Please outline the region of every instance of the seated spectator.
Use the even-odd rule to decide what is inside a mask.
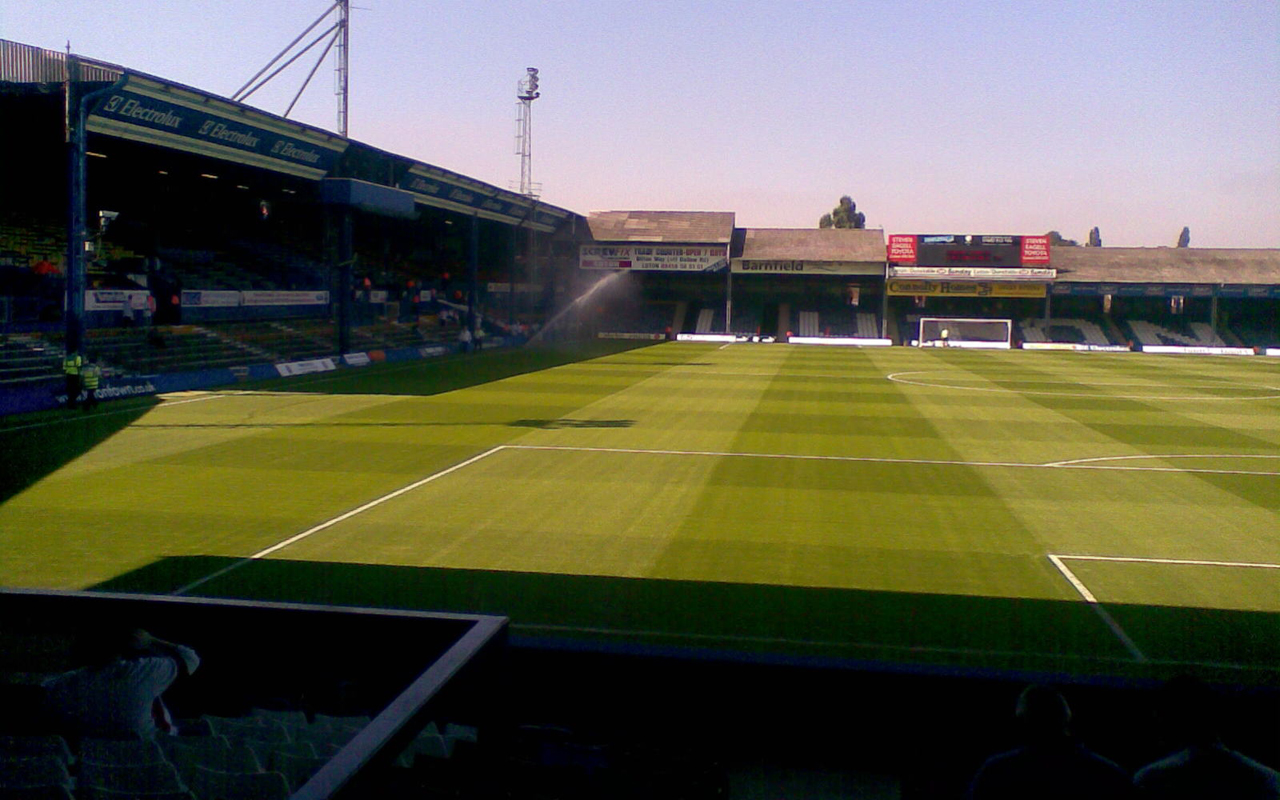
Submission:
[[[1015,715],[1026,741],[1025,746],[991,757],[981,766],[970,785],[969,796],[973,800],[990,800],[994,798],[1053,800],[1071,798],[1088,798],[1100,800],[1133,796],[1129,776],[1114,763],[1092,752],[1076,741],[1069,734],[1071,711],[1061,694],[1047,686],[1029,686],[1018,698]]]
[[[1171,680],[1162,691],[1162,703],[1159,715],[1163,730],[1180,749],[1171,755],[1139,770],[1133,779],[1141,797],[1175,800],[1182,798],[1232,798],[1236,800],[1280,800],[1280,773],[1226,747],[1221,739],[1216,711],[1218,703],[1210,688],[1194,678],[1182,677]]]
[[[55,727],[71,736],[90,736],[106,738],[150,738],[158,732],[174,733],[172,721],[160,697],[180,676],[192,673],[199,666],[199,658],[192,648],[158,639],[141,629],[131,631],[107,633],[81,643],[87,665],[53,677],[44,682],[44,705]]]

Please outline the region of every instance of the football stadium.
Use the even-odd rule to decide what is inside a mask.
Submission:
[[[1212,687],[1237,749],[1274,767],[1280,742],[1280,249],[1070,247],[1027,232],[964,234],[738,227],[734,212],[618,210],[583,214],[129,68],[0,40],[0,105],[5,119],[0,201],[0,642],[5,746],[52,747],[52,797],[766,797],[959,797],[981,759],[1008,743],[1007,713],[1027,683],[1062,687],[1089,738],[1130,769],[1162,754],[1150,708],[1163,682],[1188,675]],[[140,742],[64,741],[35,730],[43,677],[74,667],[82,639],[123,625],[194,647],[203,664],[164,695],[182,736]],[[18,750],[2,755],[14,776],[39,758]]]

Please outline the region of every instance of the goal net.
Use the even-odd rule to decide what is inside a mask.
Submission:
[[[918,347],[937,347],[944,346],[968,348],[997,349],[1010,349],[1012,345],[1012,321],[1007,319],[976,319],[923,317],[919,320]]]

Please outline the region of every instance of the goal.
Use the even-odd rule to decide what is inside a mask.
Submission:
[[[1012,319],[977,319],[922,317],[919,321],[919,330],[916,345],[922,347],[938,347],[942,346],[987,349],[1010,349],[1012,345]]]

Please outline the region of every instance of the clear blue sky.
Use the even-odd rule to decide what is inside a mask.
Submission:
[[[735,210],[741,227],[812,227],[843,193],[852,195],[872,226],[895,232],[1041,233],[1052,228],[1080,241],[1097,224],[1107,246],[1173,245],[1183,225],[1191,226],[1193,247],[1280,247],[1280,4],[1275,0],[1034,0],[1014,1],[721,2],[508,2],[504,0],[353,0],[351,137],[505,187],[520,178],[514,147],[516,83],[528,65],[541,68],[543,97],[534,102],[534,175],[547,201],[581,213],[605,209]],[[228,96],[328,6],[327,0],[5,0],[0,6],[0,38],[80,53]],[[332,130],[335,119],[331,60],[321,70],[294,117]],[[250,99],[257,106],[281,114],[310,64],[306,57],[274,88]]]

